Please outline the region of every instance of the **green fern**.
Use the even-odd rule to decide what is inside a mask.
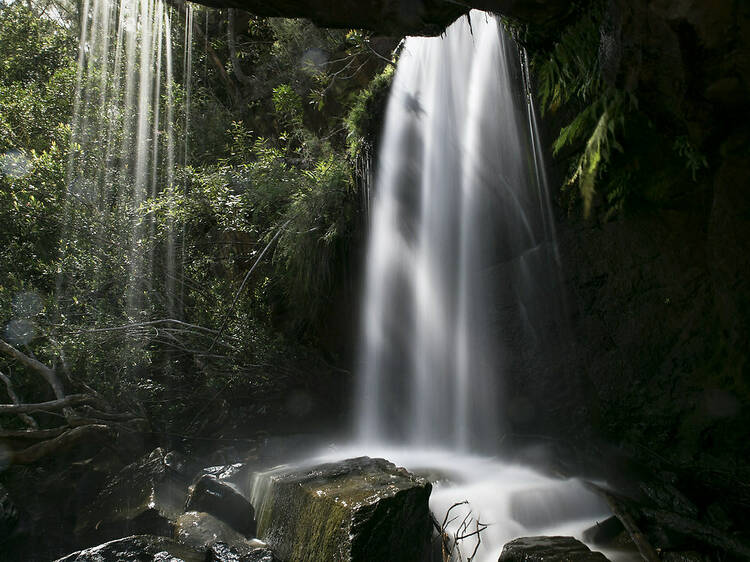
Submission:
[[[576,154],[566,186],[577,185],[584,204],[584,214],[588,216],[596,190],[597,180],[601,177],[615,150],[623,152],[619,138],[624,134],[626,116],[638,103],[632,95],[607,86],[601,77],[599,62],[599,31],[602,9],[594,6],[587,14],[565,29],[557,43],[546,53],[537,53],[532,62],[538,78],[538,88],[542,111],[556,111],[563,105],[578,106],[580,110],[568,124],[562,127],[553,145],[553,152],[556,156],[566,148]]]
[[[618,90],[609,90],[588,106],[567,126],[562,129],[552,149],[556,155],[563,147],[576,144],[581,138],[588,137],[581,153],[577,160],[574,170],[567,182],[568,186],[577,184],[584,203],[584,215],[588,216],[596,189],[596,181],[612,157],[613,149],[623,153],[623,148],[618,139],[625,127],[625,115],[637,105],[634,97]]]
[[[539,95],[543,114],[548,110],[554,111],[562,105],[575,99],[585,102],[593,98],[602,88],[598,62],[599,26],[599,16],[597,11],[584,17],[576,23],[568,27],[559,40],[547,55],[535,57],[534,65],[537,70]]]

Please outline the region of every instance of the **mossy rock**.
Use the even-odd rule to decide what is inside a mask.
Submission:
[[[328,560],[349,562],[382,560],[411,562],[422,559],[428,547],[431,531],[431,522],[428,502],[431,489],[431,483],[383,459],[359,458],[310,467],[285,467],[254,475],[252,503],[257,507],[258,534],[281,559],[291,562]]]

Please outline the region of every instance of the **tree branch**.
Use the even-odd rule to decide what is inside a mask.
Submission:
[[[57,398],[61,399],[65,397],[63,387],[54,370],[35,359],[23,353],[0,338],[0,351],[12,357],[26,367],[38,373],[48,382]]]
[[[16,414],[23,413],[27,413],[35,411],[53,411],[88,403],[94,403],[98,401],[96,398],[89,395],[79,394],[74,394],[63,398],[55,400],[40,403],[24,404],[0,404],[0,413],[12,413]]]
[[[44,440],[56,437],[69,430],[70,428],[66,426],[48,429],[22,430],[10,430],[0,431],[0,438],[21,439],[28,439],[32,440],[37,439],[42,439]]]
[[[7,391],[12,403],[15,405],[19,405],[20,401],[15,393],[15,391],[10,378],[1,372],[0,373],[0,379],[5,383]],[[24,413],[19,414],[19,416],[24,422],[29,427],[33,429],[38,429],[38,425],[32,417]]]
[[[247,75],[243,71],[240,64],[236,49],[235,32],[235,9],[229,7],[228,11],[227,32],[227,38],[232,69],[239,82],[246,86],[252,86],[252,79]]]
[[[607,502],[614,515],[620,520],[635,544],[644,561],[651,562],[659,562],[660,558],[656,551],[636,524],[634,519],[622,503],[614,495],[603,489],[594,485],[588,486],[602,496]]]

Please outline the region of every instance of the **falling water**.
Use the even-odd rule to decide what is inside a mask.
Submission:
[[[166,310],[173,311],[176,262],[175,241],[170,222],[166,236],[164,272],[165,287],[153,288],[157,257],[152,250],[143,252],[144,240],[154,239],[155,225],[153,216],[148,214],[141,220],[136,211],[150,199],[167,196],[170,221],[174,198],[175,136],[175,101],[172,48],[171,11],[163,0],[85,0],[82,9],[82,22],[72,128],[72,149],[69,158],[67,178],[69,210],[82,203],[99,214],[100,237],[114,236],[105,227],[114,211],[119,208],[118,216],[132,216],[128,239],[130,249],[127,296],[128,314],[135,318],[143,313],[145,295],[154,289],[165,294]],[[63,238],[68,238],[76,214],[70,211]],[[102,244],[101,251],[106,254],[106,244]]]
[[[383,456],[414,471],[437,476],[429,505],[439,521],[455,503],[448,529],[454,533],[463,519],[490,524],[482,533],[480,546],[475,535],[460,546],[466,557],[478,546],[475,560],[496,560],[504,543],[515,537],[542,534],[577,535],[607,513],[607,507],[576,479],[558,480],[496,457],[503,432],[504,406],[502,381],[512,371],[523,370],[525,358],[559,342],[565,331],[554,226],[525,57],[494,18],[475,11],[455,23],[439,38],[408,38],[400,57],[389,100],[374,189],[366,272],[357,414],[359,437],[354,446],[328,454],[334,457],[361,455]]]
[[[513,352],[513,340],[539,340],[560,302],[548,288],[557,273],[553,225],[543,169],[539,165],[540,150],[518,49],[494,18],[476,12],[450,26],[443,38],[408,38],[402,53],[392,87],[378,167],[366,277],[359,401],[359,431],[365,441],[449,446],[464,450],[496,451],[501,431],[502,374]]]
[[[187,167],[189,160],[189,139],[192,85],[193,45],[193,8],[191,4],[186,4],[185,8],[183,64],[183,77],[185,89],[184,120],[183,151],[183,166]],[[186,228],[183,222],[181,237],[182,244],[181,249],[182,260],[180,264],[181,275],[184,274],[185,266],[186,246]],[[185,298],[184,291],[184,284],[181,284],[178,305],[178,317],[182,317],[182,304]],[[188,189],[187,180],[186,181],[184,187],[186,194]]]

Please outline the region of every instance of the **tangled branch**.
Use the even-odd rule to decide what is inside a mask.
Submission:
[[[432,522],[441,539],[441,553],[443,562],[450,562],[454,560],[461,562],[473,562],[481,542],[481,533],[489,526],[481,522],[479,518],[473,518],[471,509],[468,509],[455,531],[451,533],[447,528],[458,519],[461,515],[451,516],[451,511],[460,506],[469,505],[468,500],[452,504],[447,511],[441,524],[432,515]],[[470,555],[465,557],[461,549],[462,542],[476,536],[476,542]]]

